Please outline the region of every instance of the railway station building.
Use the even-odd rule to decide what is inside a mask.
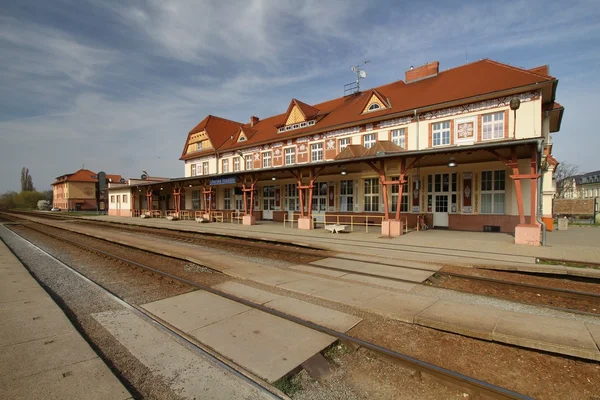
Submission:
[[[539,245],[543,218],[551,218],[554,193],[553,172],[558,163],[552,155],[551,133],[559,132],[564,109],[556,100],[558,79],[550,75],[548,66],[525,69],[486,59],[443,71],[434,62],[405,71],[404,79],[313,105],[296,98],[282,106],[279,114],[267,117],[250,116],[246,123],[208,115],[186,135],[180,159],[183,163],[184,176],[166,181],[128,184],[115,188],[131,196],[127,213],[131,215],[187,217],[193,215],[217,216],[219,220],[238,219],[248,225],[264,220],[277,221],[301,229],[312,229],[317,224],[373,224],[386,236],[398,236],[423,219],[429,227],[476,231],[494,231],[514,233],[516,243]]]

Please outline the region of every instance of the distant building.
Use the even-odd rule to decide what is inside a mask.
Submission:
[[[565,194],[565,198],[591,198],[600,197],[600,170],[578,175],[567,179],[572,179],[572,180]]]
[[[52,183],[53,189],[53,206],[64,210],[87,211],[92,211],[100,209],[105,209],[108,207],[101,207],[100,200],[100,194],[97,173],[86,169],[81,169],[73,173],[67,174],[57,177],[55,182]],[[121,175],[111,174],[106,174],[106,183],[115,182],[120,182],[122,179]]]

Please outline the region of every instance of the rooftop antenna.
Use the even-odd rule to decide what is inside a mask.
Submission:
[[[348,84],[344,85],[344,96],[355,93],[360,92],[360,80],[366,78],[367,74],[365,70],[360,68],[370,62],[368,59],[361,64],[351,67],[351,69],[356,75],[356,81]]]

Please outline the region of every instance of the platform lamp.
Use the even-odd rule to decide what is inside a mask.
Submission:
[[[520,99],[515,97],[516,98],[511,99],[510,104],[510,109],[514,111],[514,120],[513,135],[513,139],[516,139],[516,113],[517,111],[520,107],[520,103],[521,103]]]

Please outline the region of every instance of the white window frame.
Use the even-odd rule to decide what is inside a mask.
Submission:
[[[342,138],[338,139],[339,150],[340,152],[344,150],[347,146],[351,144],[351,137],[345,137],[347,138]]]
[[[202,164],[202,175],[209,175],[209,162],[207,161],[203,161]]]
[[[408,189],[409,191],[408,178],[403,185],[402,201],[401,206],[401,213],[405,213],[409,211],[409,196]],[[392,184],[391,187],[391,203],[389,206],[391,212],[396,212],[397,208],[397,204],[399,191],[399,184]],[[399,180],[399,176],[394,176],[396,177],[391,177],[391,180]]]
[[[340,198],[340,212],[353,212],[355,203],[354,198],[354,180],[343,180],[339,182]]]
[[[364,205],[364,212],[379,212],[380,192],[380,183],[378,178],[366,178],[363,185],[364,187],[363,199]]]
[[[197,172],[196,168],[196,164],[192,164],[191,167],[191,176],[196,176]]]
[[[315,143],[311,144],[311,162],[315,162],[322,161],[323,159],[323,142],[318,142],[320,143]]]
[[[240,159],[239,157],[235,157],[233,160],[233,168],[234,172],[236,172],[240,171]]]
[[[200,141],[196,143],[196,151],[199,151],[203,149],[202,141]]]
[[[245,170],[252,170],[253,168],[253,157],[250,153],[250,155],[245,155]]]
[[[289,147],[284,149],[285,159],[285,165],[294,165],[296,161],[296,156],[295,147]]]
[[[122,197],[122,203],[128,203],[128,196],[125,194],[123,194]]]
[[[446,146],[451,144],[450,121],[443,121],[432,124],[432,147]]]
[[[367,111],[369,112],[379,110],[381,109],[381,107],[378,103],[374,103],[370,105]]]
[[[507,122],[504,119],[504,111],[499,112],[484,114],[482,116],[481,141],[490,140],[504,139],[505,126],[503,125]],[[488,122],[485,120],[489,118]]]
[[[222,173],[229,173],[229,159],[223,159],[222,162]]]
[[[230,210],[231,208],[231,202],[232,188],[224,188],[223,193],[223,197],[224,201],[223,206],[225,210]]]
[[[506,212],[506,171],[502,170],[493,170],[489,171],[482,171],[480,180],[481,196],[480,214],[489,214],[504,215]],[[495,199],[499,196],[503,197],[503,210],[496,210]],[[490,189],[484,189],[484,175],[489,173],[491,176],[490,185]],[[484,196],[490,196],[490,211],[484,210]]]
[[[368,149],[375,145],[375,144],[377,141],[377,134],[375,133],[369,133],[371,134],[367,134],[363,135],[363,143],[364,147]]]
[[[272,152],[270,151],[264,151],[266,152],[262,152],[262,168],[268,168],[272,166]]]
[[[391,130],[390,135],[391,141],[395,144],[403,148],[404,149],[406,149],[406,128],[401,128],[397,129]]]

